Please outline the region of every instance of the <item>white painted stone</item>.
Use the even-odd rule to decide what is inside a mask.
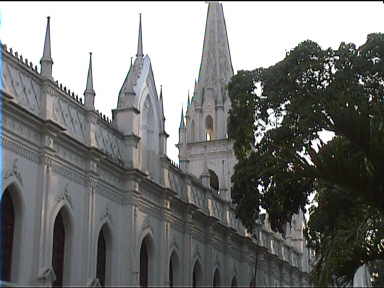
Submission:
[[[112,121],[93,111],[92,98],[87,107],[50,77],[52,65],[47,61],[44,76],[23,63],[6,49],[2,49],[4,87],[0,91],[3,101],[3,191],[9,188],[15,209],[15,225],[11,282],[23,285],[50,286],[56,275],[52,267],[53,232],[56,215],[62,210],[66,229],[66,242],[64,266],[64,285],[97,287],[100,283],[96,276],[97,243],[100,231],[105,233],[107,251],[106,285],[135,286],[139,285],[140,249],[143,239],[148,239],[150,264],[149,285],[168,285],[169,265],[171,257],[180,264],[174,269],[176,285],[191,286],[194,264],[199,263],[202,272],[200,285],[211,286],[216,268],[219,272],[221,285],[230,286],[234,278],[238,286],[248,286],[254,274],[256,247],[265,246],[263,258],[269,264],[257,271],[267,275],[257,277],[263,283],[272,283],[271,269],[283,260],[284,271],[293,271],[292,279],[302,279],[302,271],[307,271],[293,260],[302,263],[306,254],[290,242],[279,240],[286,254],[292,256],[280,260],[270,252],[270,239],[277,239],[267,225],[260,226],[261,242],[252,241],[235,215],[229,199],[230,180],[235,162],[231,144],[224,135],[227,126],[226,118],[230,105],[224,86],[233,74],[221,3],[210,3],[202,61],[202,66],[208,69],[201,71],[192,102],[188,109],[187,138],[179,145],[181,158],[187,163],[182,170],[164,155],[166,144],[163,109],[156,90],[150,58],[142,54],[143,44],[138,45],[138,54],[122,86]],[[204,158],[207,168],[215,172],[219,181],[219,192],[204,186],[199,179],[204,167]],[[212,118],[212,141],[205,141],[205,118],[209,114]],[[45,47],[50,47],[49,36]],[[89,84],[87,92],[93,92]]]

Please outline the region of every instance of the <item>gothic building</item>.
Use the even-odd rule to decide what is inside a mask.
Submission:
[[[1,236],[0,268],[2,281],[19,285],[52,286],[78,285],[83,286],[195,286],[307,286],[308,259],[310,255],[304,245],[302,234],[302,215],[298,215],[287,240],[272,232],[267,222],[258,224],[255,238],[250,236],[236,218],[230,199],[230,178],[236,160],[226,134],[227,119],[230,103],[225,87],[233,73],[222,5],[218,3],[209,3],[200,72],[192,99],[188,100],[188,108],[181,118],[178,143],[180,167],[167,158],[167,134],[164,128],[165,118],[162,91],[158,95],[149,56],[143,53],[141,18],[139,28],[137,54],[121,87],[111,121],[94,108],[96,94],[93,88],[92,54],[89,59],[89,67],[83,99],[78,97],[54,78],[50,36],[50,20],[48,16],[43,53],[39,68],[4,44],[1,48],[2,154]]]

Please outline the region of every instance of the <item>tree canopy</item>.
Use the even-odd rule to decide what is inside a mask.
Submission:
[[[315,42],[306,40],[287,53],[283,60],[268,68],[258,68],[252,71],[238,71],[227,85],[232,106],[229,114],[228,135],[233,141],[235,154],[238,160],[232,180],[231,192],[237,215],[249,231],[253,230],[260,213],[260,207],[266,209],[272,229],[284,235],[286,225],[301,208],[306,213],[310,195],[315,194],[315,204],[309,208],[309,220],[306,224],[305,234],[309,247],[315,250],[317,257],[311,276],[315,284],[328,285],[337,279],[339,285],[350,283],[357,268],[362,264],[384,259],[384,58],[384,33],[368,34],[366,43],[359,47],[352,43],[341,43],[338,49],[329,48],[324,50]],[[325,141],[321,135],[333,135],[331,141]]]

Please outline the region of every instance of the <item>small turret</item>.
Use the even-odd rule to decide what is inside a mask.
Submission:
[[[47,20],[47,22],[45,38],[44,45],[43,55],[40,61],[41,67],[41,71],[40,73],[42,77],[48,79],[53,80],[52,73],[52,69],[53,61],[51,57],[51,50],[50,29],[50,18],[48,15]]]
[[[185,129],[184,115],[183,108],[182,106],[181,116],[180,125],[179,124],[179,129]]]
[[[161,118],[163,122],[163,130],[165,130],[164,121],[165,123],[165,116],[164,109],[163,100],[162,85],[160,85],[160,97],[159,101],[160,100],[161,116],[163,118]]]
[[[166,133],[165,128],[165,119],[166,121],[165,115],[163,103],[163,97],[162,84],[160,87],[160,97],[159,102],[160,100],[161,118],[161,123],[160,142],[160,154],[162,155],[166,155],[167,142],[167,138],[170,136]]]
[[[93,88],[93,83],[92,64],[92,52],[89,53],[90,57],[89,62],[89,66],[87,78],[86,88],[84,92],[84,101],[86,109],[90,110],[94,110],[95,108],[94,104],[95,96],[95,92]]]

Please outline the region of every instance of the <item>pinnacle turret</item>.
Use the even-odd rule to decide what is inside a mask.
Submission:
[[[48,15],[47,20],[47,22],[45,38],[44,45],[43,55],[40,61],[41,66],[41,70],[40,74],[45,78],[47,78],[53,80],[52,73],[52,69],[53,61],[51,57],[51,50],[50,29],[50,18]]]
[[[181,115],[180,126],[179,124],[179,129],[184,129],[185,127],[184,117],[183,106],[182,108]]]
[[[85,106],[87,109],[94,110],[95,107],[94,106],[95,92],[93,87],[93,83],[92,64],[92,52],[89,53],[90,56],[89,61],[89,65],[87,77],[86,88],[84,92],[84,98]]]
[[[144,56],[143,54],[143,50],[142,33],[142,27],[141,16],[141,12],[140,14],[139,26],[138,41],[137,52],[136,56],[138,57],[142,57]]]
[[[142,37],[142,32],[141,15],[140,13],[139,27],[138,44],[136,57],[132,65],[132,56],[131,58],[130,67],[126,77],[120,90],[118,98],[117,109],[123,109],[128,107],[132,107],[133,101],[132,97],[135,97],[136,95],[135,89],[136,83],[140,76],[144,61]]]
[[[160,85],[160,104],[162,120],[165,121],[165,116],[163,102],[162,87],[162,85]]]

